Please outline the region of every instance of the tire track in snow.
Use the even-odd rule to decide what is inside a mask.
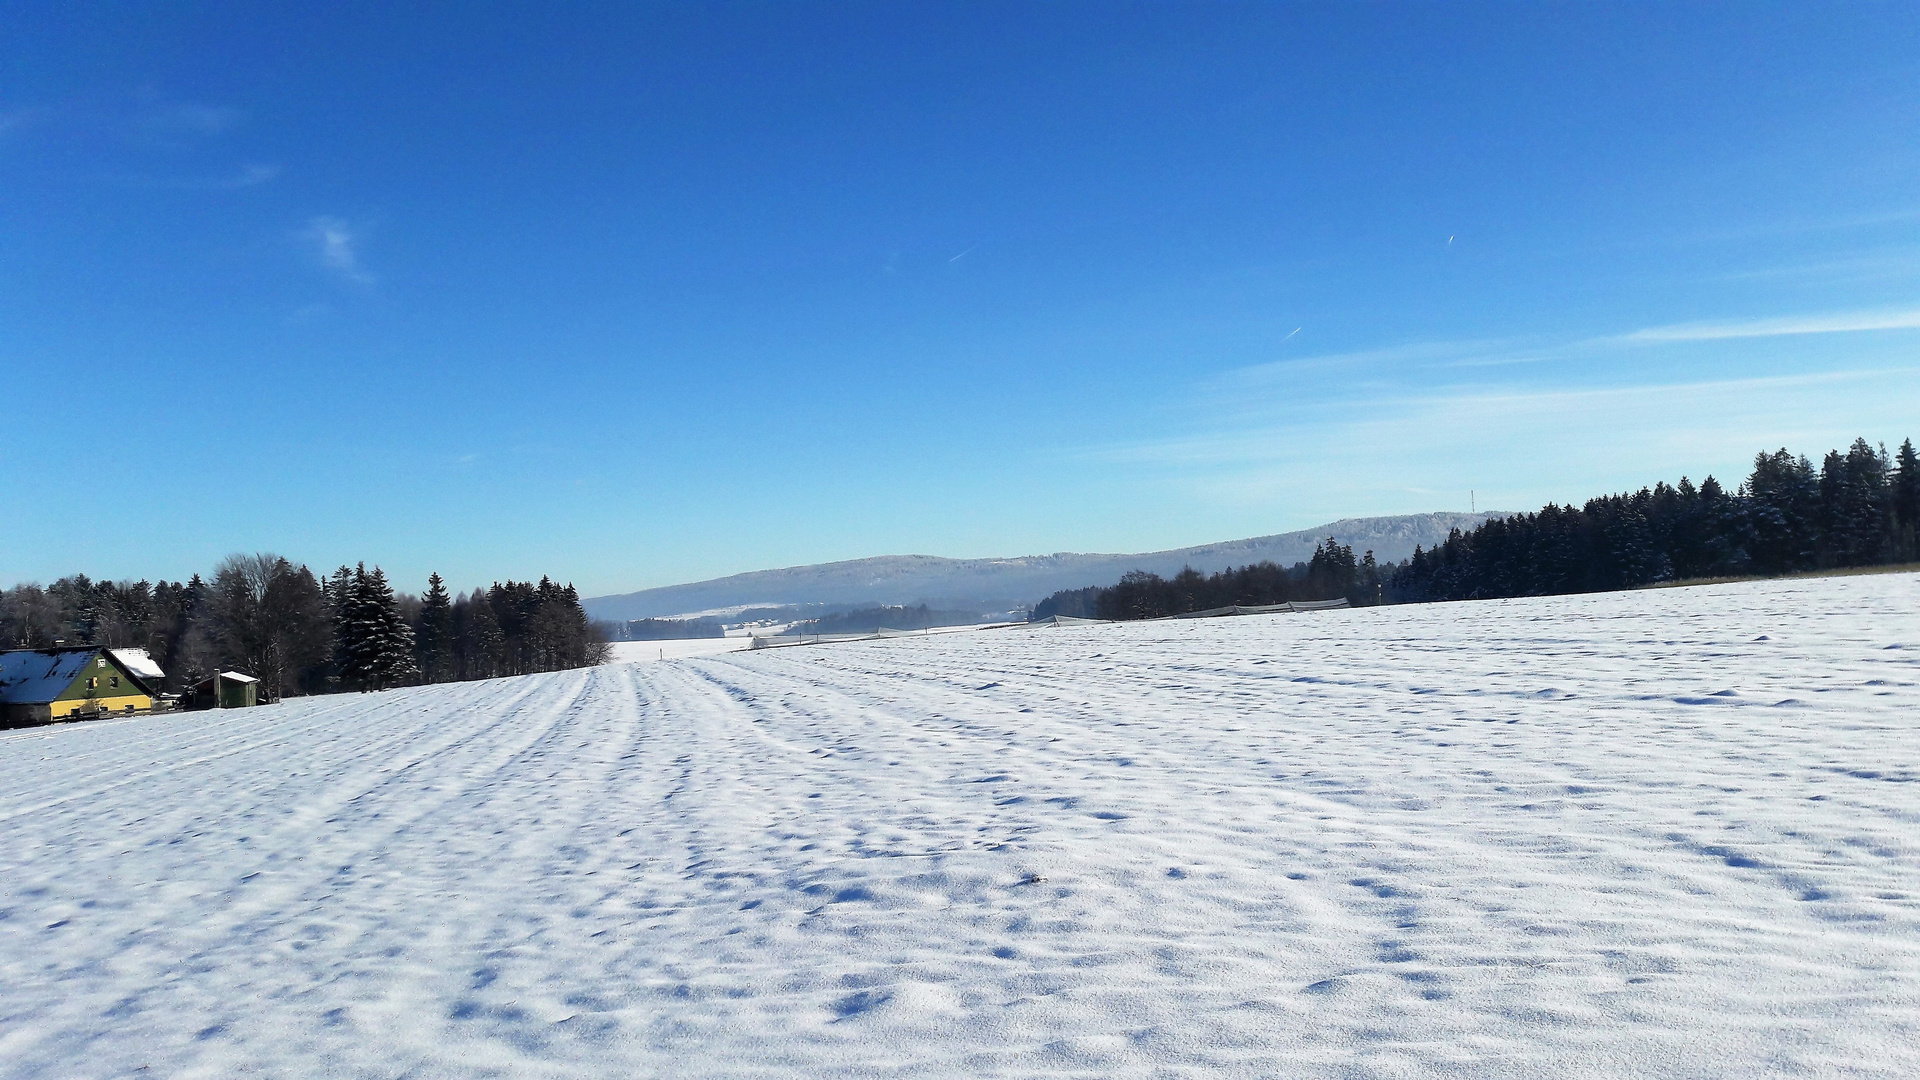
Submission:
[[[149,760],[148,766],[130,774],[124,757],[116,760],[103,751],[69,764],[85,765],[87,773],[113,772],[117,777],[107,784],[0,811],[0,821],[44,811],[73,801],[95,799],[116,789],[240,755],[270,756],[283,747],[300,745],[317,732],[338,729],[342,721],[370,715],[384,717],[394,714],[394,705],[411,695],[396,695],[394,699],[382,700],[380,695],[370,695],[365,702],[334,708],[321,707],[311,719],[291,725],[278,724],[279,716],[258,714],[253,711],[172,714],[135,721],[158,725],[167,737],[184,730],[191,732],[198,718],[234,716],[209,737],[193,733],[169,747],[179,749],[176,757]],[[404,746],[417,737],[414,732],[379,729],[379,735],[346,751],[352,757],[372,757],[392,747]],[[54,775],[34,778],[49,785],[59,783],[63,777]],[[331,704],[329,699],[309,699]]]

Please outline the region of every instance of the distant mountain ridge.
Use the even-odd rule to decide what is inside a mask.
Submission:
[[[1143,570],[1169,576],[1187,565],[1206,573],[1267,560],[1286,566],[1307,560],[1320,542],[1331,536],[1359,553],[1371,549],[1380,561],[1398,561],[1411,555],[1416,545],[1429,547],[1444,541],[1450,529],[1469,530],[1488,519],[1508,516],[1505,512],[1437,513],[1347,519],[1287,533],[1139,554],[1069,553],[1003,558],[957,559],[923,555],[893,555],[743,573],[711,580],[585,599],[583,605],[591,617],[615,621],[687,614],[746,605],[835,604],[931,604],[950,608],[972,606],[984,611],[1009,609],[1040,600],[1060,589],[1112,584],[1128,571]]]

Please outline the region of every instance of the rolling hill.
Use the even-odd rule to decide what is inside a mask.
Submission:
[[[1330,536],[1360,552],[1371,549],[1381,561],[1397,561],[1410,556],[1416,545],[1429,547],[1444,540],[1451,528],[1469,529],[1504,512],[1437,513],[1346,519],[1299,531],[1147,553],[1062,553],[1004,558],[956,559],[925,555],[895,555],[751,572],[705,581],[585,599],[582,604],[594,619],[622,620],[679,615],[751,605],[933,603],[948,607],[975,607],[983,611],[1008,609],[1036,601],[1060,589],[1110,584],[1136,568],[1168,576],[1188,565],[1205,573],[1266,560],[1285,565],[1307,560],[1318,543]]]

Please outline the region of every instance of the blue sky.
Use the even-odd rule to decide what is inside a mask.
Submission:
[[[461,587],[549,573],[600,594],[773,566],[905,551],[960,556],[1159,548],[1289,530],[1345,516],[1564,502],[1686,474],[1737,480],[1756,450],[1920,435],[1920,10],[1910,5],[1244,5],[1165,4],[497,6],[14,6],[0,55],[0,584],[66,575],[183,578],[233,551],[274,550],[319,567],[365,558],[413,590],[431,569]]]

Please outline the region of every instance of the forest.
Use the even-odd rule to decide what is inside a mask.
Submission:
[[[1358,607],[1382,602],[1383,570],[1370,551],[1357,560],[1351,548],[1330,538],[1317,547],[1310,561],[1289,568],[1267,561],[1205,575],[1189,567],[1169,579],[1146,571],[1129,572],[1115,586],[1062,590],[1037,604],[1029,617],[1036,621],[1056,616],[1124,620],[1164,617],[1238,604],[1259,605],[1298,601],[1345,598]]]
[[[1287,569],[1266,562],[1204,576],[1190,568],[1169,579],[1138,571],[1111,586],[1064,590],[1035,605],[1033,619],[1058,615],[1119,620],[1162,617],[1230,605],[1346,597],[1355,606],[1614,590],[1678,581],[1771,576],[1813,571],[1910,563],[1920,559],[1920,461],[1909,438],[1893,454],[1860,438],[1845,451],[1828,451],[1819,466],[1784,449],[1756,454],[1751,474],[1731,493],[1710,475],[1696,486],[1690,479],[1592,499],[1580,506],[1548,504],[1539,511],[1488,521],[1470,532],[1454,531],[1445,542],[1397,564],[1377,564],[1371,551],[1359,559],[1330,537],[1308,562]]]
[[[781,633],[792,635],[872,634],[882,627],[897,630],[915,630],[936,627],[969,625],[982,622],[982,614],[976,611],[941,610],[921,604],[910,606],[875,606],[831,613],[794,624]]]
[[[258,677],[265,701],[289,696],[477,679],[588,666],[602,662],[608,653],[604,635],[587,617],[572,585],[508,581],[454,596],[437,573],[430,576],[423,595],[396,593],[379,567],[341,566],[325,579],[277,554],[230,555],[207,580],[196,574],[188,582],[112,582],[75,574],[45,587],[24,583],[0,592],[0,642],[9,648],[41,648],[58,644],[145,648],[167,674],[166,692],[178,692],[216,671],[234,669]]]
[[[608,624],[609,633],[618,640],[637,641],[718,638],[726,636],[724,626],[717,618],[702,617],[687,619],[675,619],[647,618]]]
[[[1488,522],[1467,533],[1456,531],[1441,545],[1420,551],[1392,574],[1386,590],[1389,599],[1405,602],[1539,595],[1621,589],[1673,581],[1758,576],[1907,563],[1920,559],[1915,536],[1920,524],[1920,465],[1910,438],[1893,455],[1858,438],[1846,451],[1829,451],[1819,466],[1784,449],[1756,454],[1752,473],[1730,494],[1710,475],[1697,486],[1687,480],[1591,499],[1583,507],[1547,505],[1539,511]]]

